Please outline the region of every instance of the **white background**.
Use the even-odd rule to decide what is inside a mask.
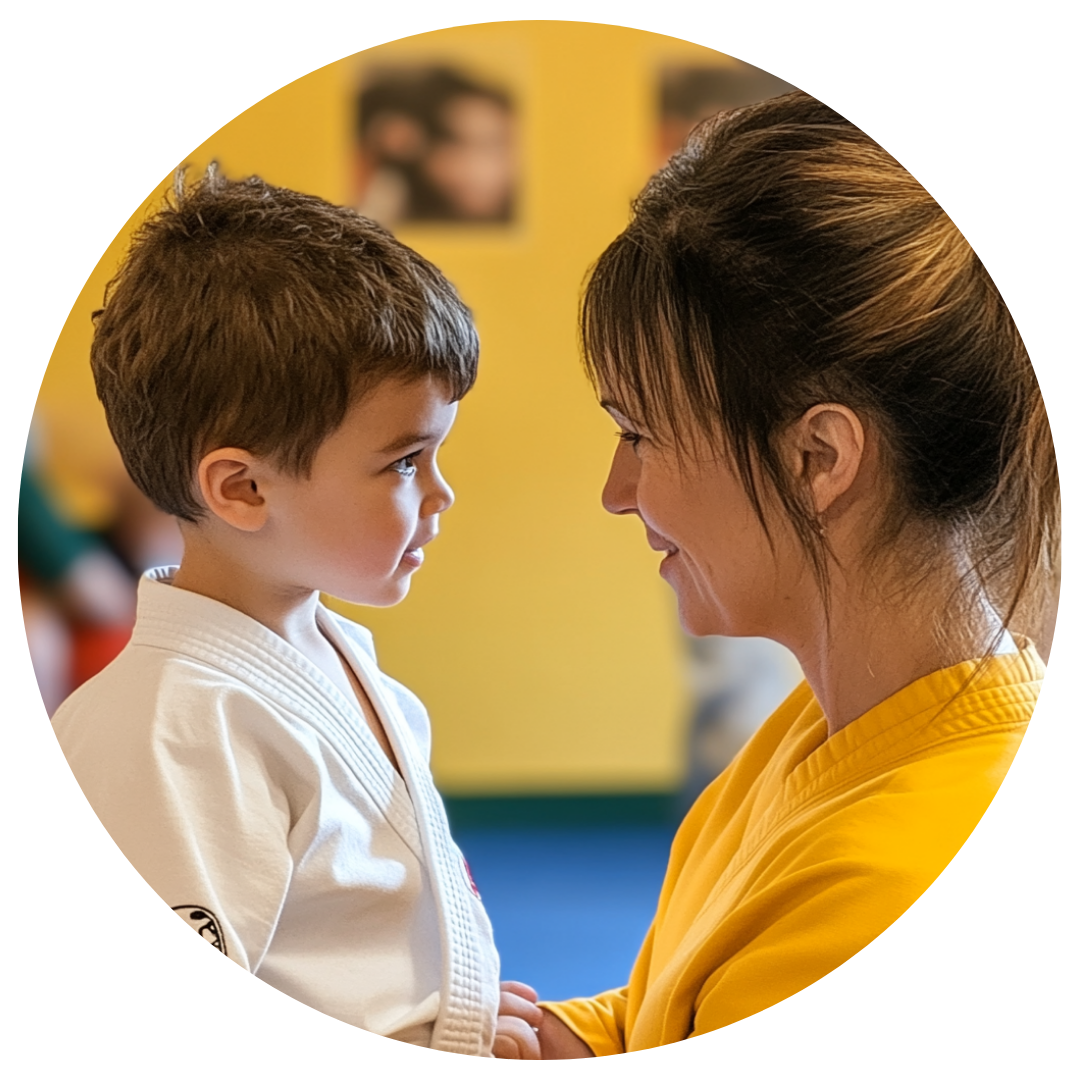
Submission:
[[[691,1077],[1058,1076],[1075,1067],[1077,1018],[1076,778],[1077,709],[1069,690],[1077,637],[1070,543],[1053,662],[1034,722],[1000,794],[967,846],[928,893],[872,947],[802,994],[738,1025],[687,1043],[621,1058],[533,1066],[467,1059],[399,1046],[324,1017],[275,992],[207,948],[153,895],[111,844],[67,771],[36,694],[19,616],[15,527],[19,466],[37,387],[67,311],[103,250],[144,196],[187,152],[245,108],[295,78],[361,48],[447,25],[515,18],[563,18],[630,25],[699,42],[758,65],[818,96],[860,125],[898,157],[942,203],[990,268],[1026,339],[1047,398],[1061,462],[1066,538],[1071,537],[1077,427],[1069,367],[1076,362],[1076,227],[1074,28],[1060,24],[1065,3],[992,4],[913,0],[901,5],[777,0],[767,4],[553,0],[542,3],[372,4],[311,0],[291,5],[217,0],[208,4],[109,3],[36,5],[4,18],[3,386],[0,467],[4,513],[2,627],[9,654],[2,754],[4,843],[0,1061],[11,1076],[191,1077],[369,1075],[373,1065],[454,1077],[525,1068],[641,1076],[674,1070]]]

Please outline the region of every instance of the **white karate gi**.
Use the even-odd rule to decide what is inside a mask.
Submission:
[[[318,624],[349,662],[376,709],[404,777],[394,770],[357,708],[321,671],[279,636],[234,608],[170,585],[171,568],[149,572],[140,583],[136,626],[130,643],[112,665],[66,700],[54,717],[54,728],[76,778],[110,835],[147,882],[191,925],[233,960],[292,997],[341,1020],[396,1039],[463,1054],[490,1054],[498,1002],[498,961],[488,921],[461,854],[454,844],[429,769],[430,732],[426,711],[413,694],[378,670],[369,632],[319,606]]]

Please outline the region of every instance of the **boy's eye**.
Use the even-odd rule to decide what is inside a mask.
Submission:
[[[406,456],[392,463],[390,468],[404,476],[408,476],[416,473],[416,459],[419,454],[415,453]]]

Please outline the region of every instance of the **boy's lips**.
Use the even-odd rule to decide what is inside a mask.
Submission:
[[[414,547],[405,550],[400,561],[401,566],[407,567],[415,569],[422,565],[424,558],[424,554],[421,547]]]
[[[424,557],[423,547],[434,539],[435,534],[413,541],[410,545],[404,552],[402,556],[400,565],[415,569],[422,565]]]

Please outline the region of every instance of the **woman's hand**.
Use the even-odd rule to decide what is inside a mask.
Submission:
[[[493,1053],[496,1058],[510,1058],[538,1060],[542,1057],[537,1029],[546,1019],[554,1019],[541,1011],[536,1004],[538,995],[532,987],[516,981],[504,981],[500,983],[501,991]]]

